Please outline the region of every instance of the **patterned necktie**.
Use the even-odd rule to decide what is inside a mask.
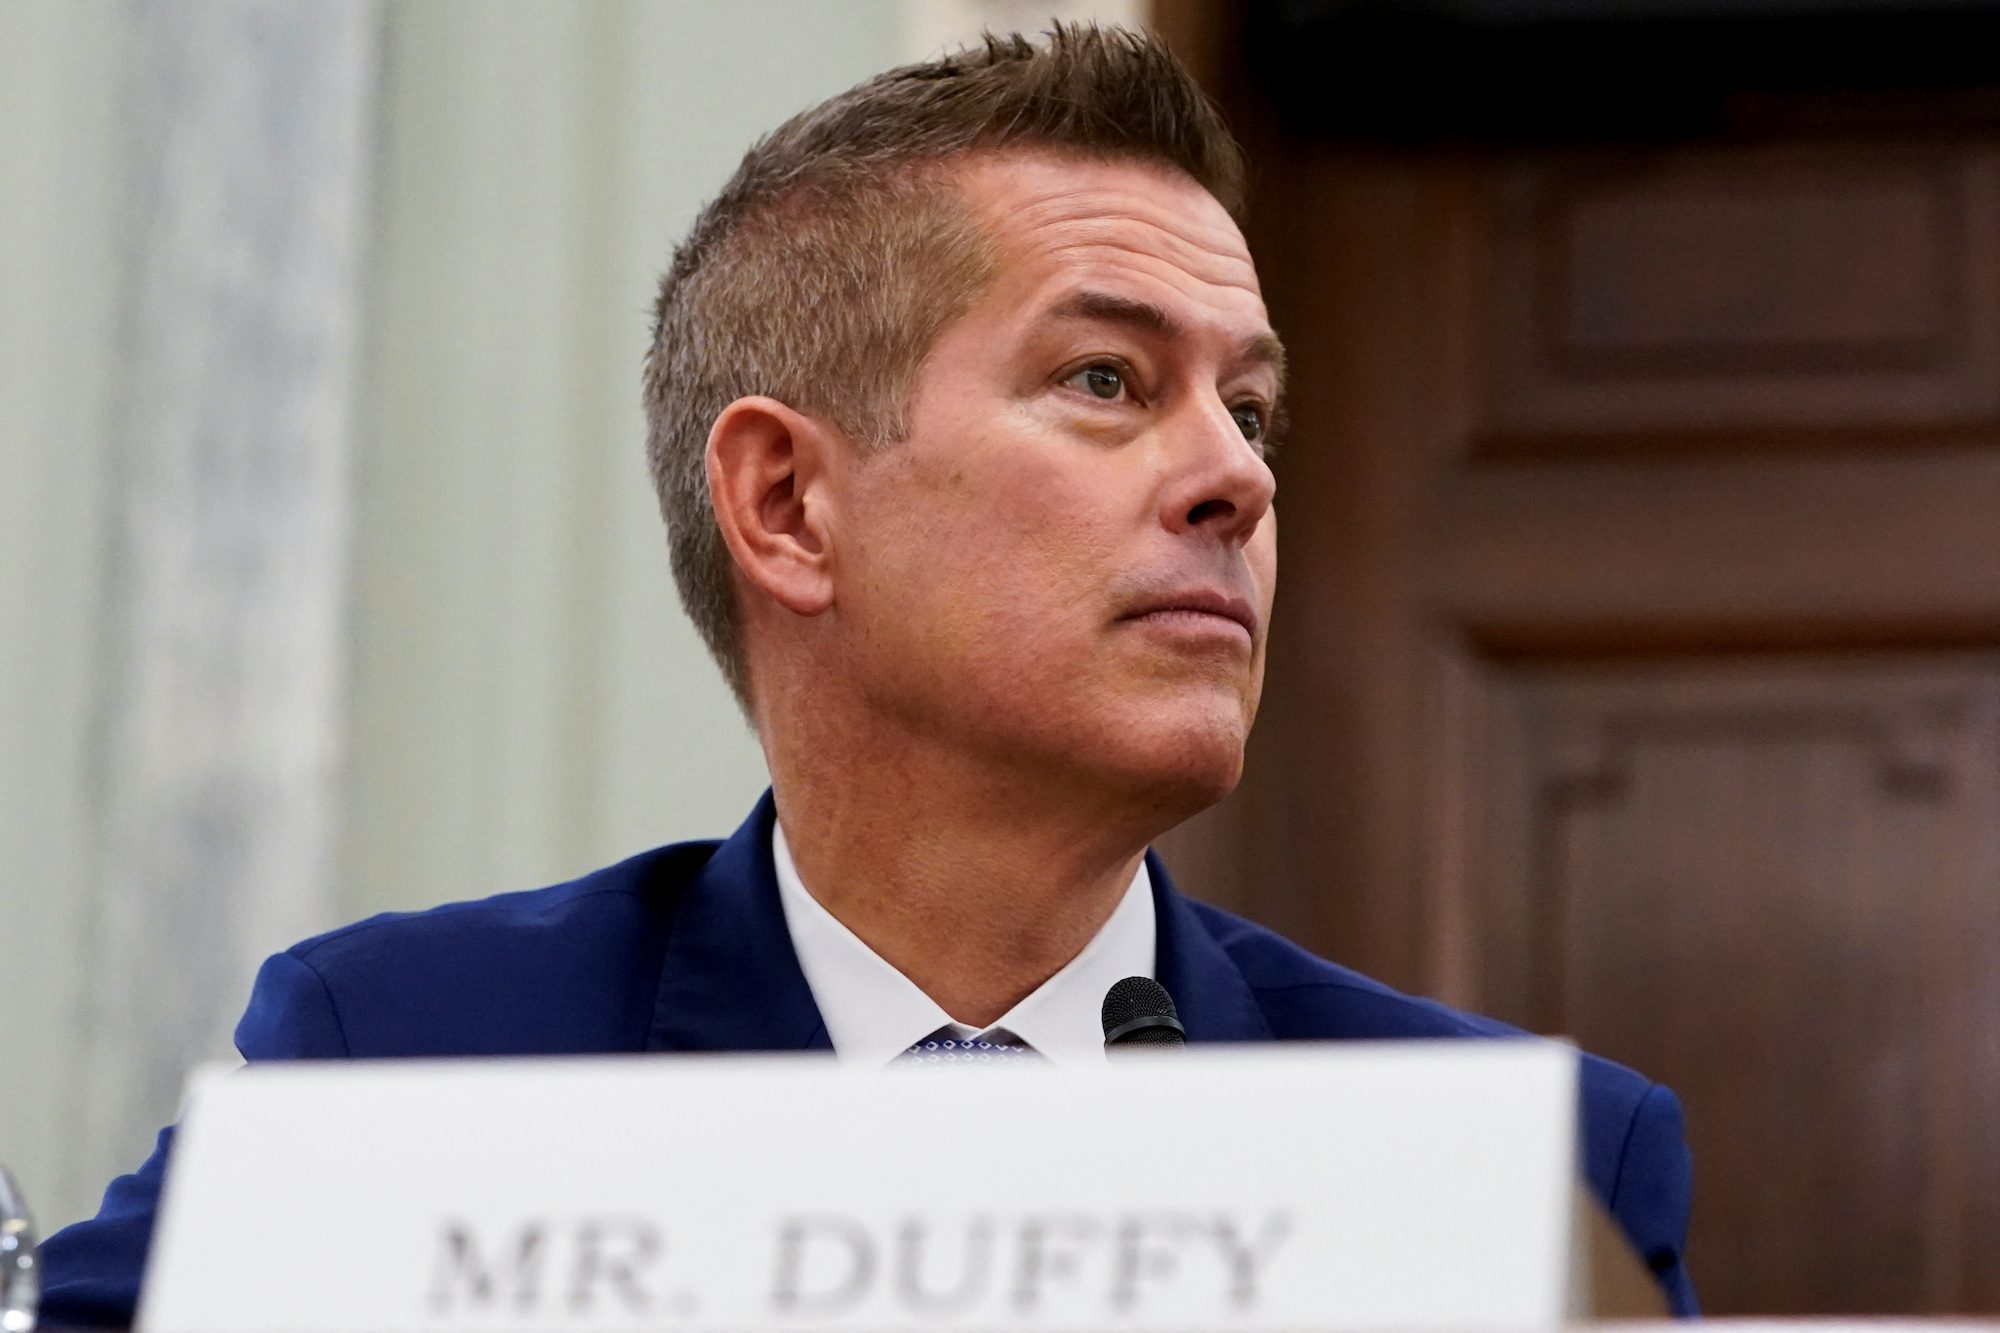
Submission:
[[[1047,1062],[1047,1058],[1023,1042],[1006,1034],[998,1034],[998,1041],[984,1036],[960,1037],[953,1035],[951,1029],[942,1029],[914,1044],[891,1063],[897,1066],[912,1066],[916,1065],[973,1067],[1022,1066]]]

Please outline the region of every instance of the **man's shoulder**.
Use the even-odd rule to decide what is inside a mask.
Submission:
[[[332,1054],[363,1056],[530,1053],[626,1049],[643,1041],[644,998],[657,986],[660,958],[680,894],[713,855],[715,842],[691,842],[657,848],[561,884],[413,911],[380,914],[302,941],[267,963],[238,1037],[250,1056],[267,1026],[298,1025],[300,1008],[324,1010]]]
[[[1204,903],[1190,904],[1208,931],[1236,965],[1278,1039],[1379,1039],[1517,1036],[1520,1030],[1498,1021],[1452,1008],[1440,1002],[1407,994],[1363,974],[1319,956],[1270,929]]]
[[[1315,954],[1271,930],[1207,904],[1192,902],[1191,907],[1220,947],[1229,955],[1251,990],[1275,1038],[1282,1040],[1375,1040],[1528,1037],[1519,1027],[1434,1000],[1408,994]],[[1617,1118],[1631,1115],[1653,1085],[1645,1076],[1615,1062],[1585,1052],[1580,1072],[1587,1109]]]
[[[716,845],[713,840],[664,845],[558,884],[445,903],[417,910],[380,913],[303,940],[287,952],[319,968],[364,965],[413,951],[546,944],[564,944],[582,931],[616,928],[659,908],[706,864]]]

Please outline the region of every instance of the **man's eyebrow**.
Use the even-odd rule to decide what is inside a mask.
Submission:
[[[1166,309],[1147,301],[1105,292],[1086,289],[1071,293],[1050,309],[1048,318],[1060,320],[1083,320],[1119,324],[1170,339],[1183,333],[1182,325]],[[1238,360],[1268,367],[1274,372],[1282,389],[1286,360],[1283,346],[1275,333],[1266,332],[1250,336],[1238,349]]]
[[[1284,389],[1286,369],[1286,355],[1282,342],[1273,331],[1251,336],[1239,349],[1239,359],[1245,362],[1266,366],[1273,372],[1279,393]]]
[[[1180,323],[1164,309],[1150,302],[1093,290],[1082,290],[1071,293],[1050,310],[1050,317],[1056,319],[1094,321],[1127,325],[1168,338],[1177,337],[1182,331]]]

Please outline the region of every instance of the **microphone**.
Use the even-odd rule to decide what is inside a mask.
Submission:
[[[1107,1050],[1145,1046],[1181,1047],[1186,1044],[1185,1030],[1179,1020],[1175,1003],[1165,988],[1149,978],[1132,975],[1111,985],[1103,1000],[1101,1018]]]

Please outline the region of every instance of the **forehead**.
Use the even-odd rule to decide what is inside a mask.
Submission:
[[[1131,289],[1124,293],[1145,300],[1178,299],[1193,302],[1223,323],[1264,325],[1266,315],[1254,264],[1240,230],[1221,204],[1193,179],[1169,167],[1130,162],[1083,160],[1032,152],[1007,152],[974,159],[964,170],[961,184],[967,199],[985,217],[997,241],[1000,261],[994,284],[1018,301],[1084,276]]]

